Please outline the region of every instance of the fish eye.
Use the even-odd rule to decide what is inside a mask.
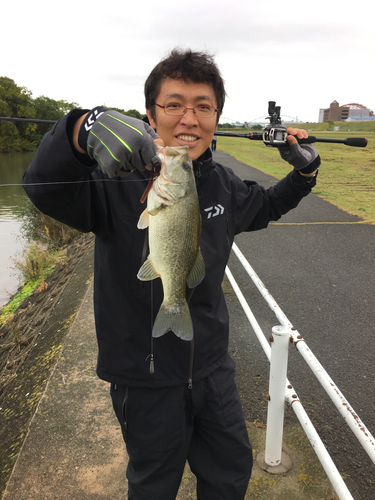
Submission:
[[[182,168],[185,170],[189,170],[190,168],[190,164],[188,162],[184,162],[182,165]]]

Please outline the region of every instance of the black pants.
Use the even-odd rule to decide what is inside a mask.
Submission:
[[[121,425],[129,457],[127,473],[130,500],[175,500],[187,459],[193,473],[197,478],[197,500],[243,500],[250,478],[252,466],[252,449],[249,442],[240,400],[234,380],[234,364],[229,355],[224,364],[205,379],[194,384],[192,389],[188,389],[187,385],[154,389],[116,386],[112,385],[111,394],[116,415]]]

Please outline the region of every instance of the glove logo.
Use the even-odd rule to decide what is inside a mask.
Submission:
[[[218,204],[219,205],[209,207],[209,208],[204,209],[205,212],[207,212],[207,219],[209,219],[215,217],[224,213],[224,208],[222,205]]]
[[[85,124],[85,128],[88,133],[91,129],[96,120],[102,115],[104,111],[99,112],[96,108],[88,117],[86,120]]]

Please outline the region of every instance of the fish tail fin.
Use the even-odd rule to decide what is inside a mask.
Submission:
[[[173,331],[176,336],[187,341],[192,340],[193,336],[193,326],[188,305],[186,302],[177,307],[168,307],[163,303],[160,308],[153,327],[152,334],[154,338],[160,337],[169,331]]]

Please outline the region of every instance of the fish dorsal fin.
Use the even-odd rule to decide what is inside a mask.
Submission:
[[[150,258],[150,256],[149,255],[147,259],[143,264],[138,272],[137,276],[139,280],[144,281],[150,281],[159,277],[158,273],[155,269],[153,264]]]
[[[146,229],[149,225],[149,214],[147,208],[141,213],[137,225],[138,229]]]
[[[205,275],[205,266],[202,254],[200,249],[199,248],[198,254],[196,258],[196,260],[192,269],[187,277],[187,284],[189,288],[193,288],[197,286],[203,279]]]

